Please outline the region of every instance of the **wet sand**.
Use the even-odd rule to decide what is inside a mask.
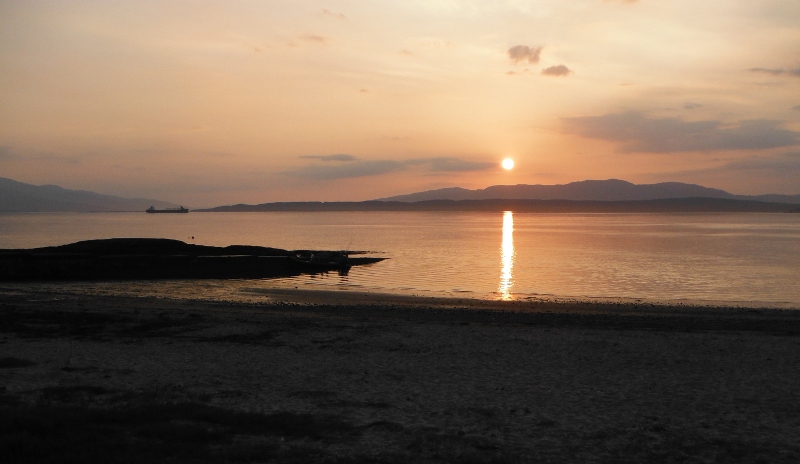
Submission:
[[[15,423],[4,422],[0,451],[37,455],[33,462],[56,462],[44,444],[57,441],[59,457],[70,456],[69,448],[83,443],[74,430],[84,426],[98,444],[124,442],[129,458],[207,462],[800,462],[800,311],[617,303],[530,301],[515,303],[291,290],[261,290],[262,302],[248,303],[81,294],[58,291],[58,286],[2,285],[0,293],[0,407]],[[75,419],[88,411],[112,425],[99,432]],[[47,415],[65,418],[44,432],[32,418]],[[135,411],[157,411],[147,420]],[[154,436],[145,430],[167,430]]]

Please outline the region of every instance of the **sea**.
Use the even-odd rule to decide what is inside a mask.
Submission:
[[[621,300],[732,306],[800,308],[800,214],[739,213],[567,214],[514,213],[506,212],[305,212],[150,214],[140,213],[52,213],[0,214],[0,248],[30,248],[65,244],[82,240],[121,237],[153,237],[177,239],[190,243],[219,246],[242,244],[294,249],[354,250],[389,259],[374,264],[354,267],[345,274],[335,272],[276,279],[68,284],[89,291],[159,292],[163,295],[205,295],[235,299],[252,297],[259,289],[290,288],[382,293],[404,295],[505,300]]]

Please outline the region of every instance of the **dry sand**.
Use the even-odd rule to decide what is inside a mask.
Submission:
[[[288,414],[320,423],[342,424],[314,433],[270,429],[262,433],[244,432],[212,449],[262,444],[265,455],[250,454],[244,461],[327,462],[800,462],[800,311],[578,302],[502,302],[266,289],[268,302],[254,304],[78,294],[58,291],[58,286],[4,285],[0,290],[0,358],[30,361],[34,365],[0,368],[0,389],[5,389],[3,407],[24,411],[32,404],[112,409],[144,394],[160,404],[187,403],[267,415]]]

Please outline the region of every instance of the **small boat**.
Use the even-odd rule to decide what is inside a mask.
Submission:
[[[177,208],[156,209],[152,206],[146,210],[146,213],[188,213],[190,210],[181,206]]]

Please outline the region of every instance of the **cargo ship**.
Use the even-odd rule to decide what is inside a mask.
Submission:
[[[146,210],[146,213],[188,213],[190,210],[181,206],[177,208],[156,209],[152,206]]]

